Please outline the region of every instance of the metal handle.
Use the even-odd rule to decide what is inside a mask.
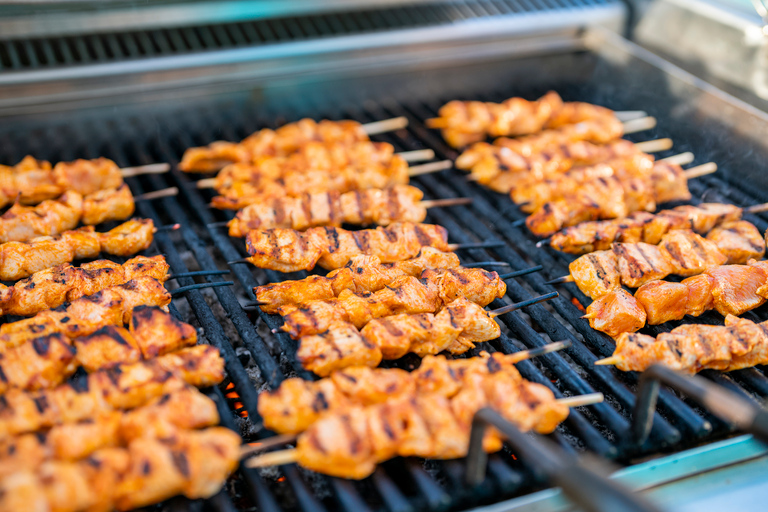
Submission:
[[[478,485],[484,480],[487,461],[487,455],[483,448],[483,439],[487,426],[491,425],[499,430],[506,438],[509,443],[520,456],[533,464],[545,474],[553,484],[561,488],[564,494],[576,505],[589,512],[659,512],[658,508],[641,496],[634,494],[628,489],[618,483],[600,475],[579,464],[576,458],[566,453],[550,441],[542,438],[530,438],[492,409],[484,408],[475,413],[472,427],[467,464],[467,485],[472,486]]]
[[[698,376],[685,375],[659,365],[653,365],[641,375],[633,418],[632,431],[634,442],[639,446],[647,440],[651,430],[653,417],[661,382],[682,392],[705,407],[719,418],[753,435],[764,442],[768,442],[768,412],[740,396]]]

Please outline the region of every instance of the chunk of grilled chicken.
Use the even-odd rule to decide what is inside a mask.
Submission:
[[[642,243],[630,244],[613,244],[611,251],[598,251],[579,257],[569,265],[570,274],[581,291],[592,299],[597,299],[618,288],[623,284],[631,288],[636,288],[650,281],[663,278],[671,274],[690,276],[701,273],[708,268],[726,263],[727,258],[714,243],[689,230],[675,230],[664,235],[659,246]]]
[[[53,308],[110,287],[120,285],[141,276],[148,276],[163,282],[167,281],[169,266],[162,255],[152,257],[138,256],[121,265],[108,260],[98,260],[75,267],[65,264],[38,272],[27,278],[18,282],[13,286],[0,288],[0,315],[9,314],[23,316],[30,316],[44,310]]]
[[[83,421],[109,411],[133,409],[165,394],[188,385],[203,387],[219,384],[224,379],[224,362],[216,348],[206,345],[198,345],[180,350],[146,361],[119,365],[110,369],[97,371],[52,388],[33,392],[12,389],[0,397],[0,438],[37,431],[58,425]]]
[[[61,162],[52,168],[49,162],[37,160],[27,155],[20,163],[14,166],[0,166],[0,208],[10,204],[17,198],[21,204],[30,205],[58,197],[67,191],[72,191],[82,195],[88,195],[104,189],[115,189],[123,185],[123,178],[117,165],[110,160],[103,158],[88,160],[79,159],[71,162]]]
[[[122,325],[130,320],[134,308],[138,306],[167,306],[171,300],[171,296],[160,281],[148,276],[141,276],[123,284],[104,289],[91,295],[82,297],[54,309],[42,311],[32,317],[18,321],[0,325],[0,341],[7,346],[16,346],[32,338],[48,334],[60,333],[71,339],[90,334],[107,325]]]
[[[642,371],[655,364],[661,364],[672,369],[688,373],[695,373],[705,369],[731,371],[768,363],[768,325],[728,315],[723,326],[687,324],[654,337],[637,333],[623,333],[617,339],[616,348],[610,362],[623,371]]]
[[[52,512],[127,510],[154,504],[176,495],[183,495],[193,499],[210,497],[220,490],[226,479],[237,468],[241,439],[239,435],[221,426],[197,431],[178,431],[170,437],[161,439],[144,437],[133,440],[126,448],[106,448],[98,450],[84,460],[71,462],[57,461],[44,462],[36,471],[21,471],[0,481],[0,511],[22,510],[21,509]]]
[[[472,381],[483,378],[500,371],[507,372],[510,376],[521,379],[513,364],[517,361],[514,354],[506,355],[498,352],[491,355],[482,351],[479,357],[460,359],[448,359],[444,356],[427,355],[422,360],[419,368],[411,372],[396,368],[371,368],[367,366],[352,366],[337,370],[322,379],[311,381],[298,378],[286,379],[275,391],[264,391],[259,396],[258,409],[264,420],[265,427],[277,433],[296,434],[305,430],[323,416],[329,413],[338,413],[351,406],[367,406],[409,396],[435,393],[447,398],[453,397]]]
[[[533,234],[543,237],[550,236],[564,228],[584,222],[605,219],[622,218],[636,211],[654,211],[657,204],[670,201],[689,200],[691,196],[687,186],[687,180],[681,167],[673,163],[660,161],[655,163],[650,172],[643,176],[620,177],[616,175],[597,178],[582,184],[578,191],[565,195],[559,199],[545,203],[538,208],[526,219],[526,224]]]
[[[378,366],[382,359],[396,359],[410,352],[423,356],[447,351],[453,354],[462,354],[479,343],[497,338],[500,334],[499,326],[482,307],[463,298],[458,298],[437,313],[407,314],[394,315],[372,320],[360,332],[351,324],[338,321],[331,323],[328,330],[316,335],[302,336],[297,356],[303,367],[321,376],[351,366]]]
[[[407,276],[419,277],[425,269],[449,269],[459,267],[460,263],[458,257],[453,253],[440,251],[431,247],[423,247],[415,258],[391,263],[382,263],[378,257],[363,255],[353,256],[345,266],[330,272],[325,276],[309,276],[303,280],[284,281],[255,287],[254,292],[257,300],[262,303],[261,310],[274,315],[282,305],[303,303],[313,300],[332,299],[344,290],[350,290],[356,293],[375,292],[390,284],[398,277]]]
[[[360,329],[372,319],[399,314],[436,313],[445,305],[460,297],[464,297],[477,304],[485,306],[497,298],[503,297],[506,292],[506,285],[496,273],[476,268],[455,268],[446,270],[425,270],[420,279],[410,276],[398,277],[383,289],[371,293],[367,292],[357,294],[348,289],[342,291],[335,298],[283,305],[278,310],[284,321],[282,329],[295,338],[326,332],[334,322],[348,322]]]
[[[591,166],[611,160],[630,157],[639,153],[634,144],[629,141],[621,139],[612,141],[606,144],[596,144],[585,140],[567,141],[559,142],[553,139],[552,144],[533,152],[520,153],[530,149],[516,139],[500,139],[496,144],[476,143],[457,158],[456,163],[457,168],[470,170],[473,178],[479,183],[500,193],[509,193],[515,188],[519,188],[521,183],[530,180],[540,181],[554,178],[580,166]]]
[[[716,226],[741,219],[742,209],[733,205],[718,203],[702,203],[698,205],[684,205],[652,214],[647,212],[634,212],[625,218],[586,222],[565,229],[553,235],[550,244],[554,249],[571,254],[584,254],[590,252],[609,249],[614,242],[627,243],[645,242],[656,245],[667,232],[680,229],[690,229],[703,236],[712,231]],[[734,262],[742,263],[748,260]]]
[[[110,221],[127,219],[135,212],[135,205],[133,196],[127,184],[125,184],[115,189],[104,189],[83,197],[83,210],[81,222],[86,225],[95,225]]]
[[[363,254],[378,257],[383,264],[415,258],[423,247],[431,247],[447,252],[450,248],[447,242],[447,231],[441,226],[426,224],[396,223],[386,227],[354,231],[349,231],[339,228],[311,228],[304,232],[286,229],[256,230],[249,232],[246,238],[246,247],[251,257],[247,260],[258,267],[287,272],[313,269],[316,265],[329,270],[343,267],[354,256]]]
[[[257,158],[266,156],[283,157],[291,155],[310,142],[317,142],[336,145],[352,145],[357,142],[368,141],[368,137],[359,122],[347,120],[339,121],[324,120],[319,122],[309,119],[303,119],[297,122],[287,124],[276,130],[264,129],[257,131],[239,143],[219,141],[204,147],[190,148],[186,150],[179,165],[182,171],[203,173],[217,171],[230,164],[237,163],[249,163]]]
[[[426,218],[426,209],[418,203],[423,197],[423,192],[417,188],[405,185],[400,185],[387,189],[374,189],[358,190],[341,194],[336,191],[306,194],[296,197],[271,198],[262,203],[255,203],[243,209],[228,223],[230,237],[245,237],[250,230],[284,228],[303,230],[311,227],[326,226],[340,227],[342,223],[362,225],[388,225],[394,222],[407,222],[420,223]]]
[[[698,316],[706,311],[714,309],[723,316],[732,315],[737,316],[763,305],[768,298],[768,262],[751,261],[749,265],[725,265],[706,269],[702,274],[688,278],[679,283],[662,281],[652,281],[640,287],[633,296],[621,290],[615,290],[586,308],[591,327],[615,337],[625,332],[635,332],[646,324],[656,325],[669,321],[683,319],[684,315]],[[618,303],[615,297],[619,295],[623,298]]]
[[[56,237],[39,237],[27,242],[9,242],[0,244],[0,280],[12,281],[28,277],[37,272],[78,259],[86,259],[95,258],[101,252],[118,256],[129,256],[148,248],[153,240],[153,235],[156,230],[151,219],[137,219],[128,221],[105,233],[96,233],[92,225],[65,232]]]
[[[447,398],[436,393],[416,394],[365,407],[353,407],[322,417],[300,435],[296,446],[298,463],[308,469],[336,476],[357,479],[364,478],[372,473],[378,463],[398,455],[443,459],[459,458],[467,454],[473,416],[480,408],[491,407],[522,430],[550,434],[568,415],[568,408],[558,403],[550,390],[544,386],[523,380],[507,371],[498,371],[469,382],[453,397]],[[495,432],[489,432],[483,442],[487,452],[501,449],[501,440]]]

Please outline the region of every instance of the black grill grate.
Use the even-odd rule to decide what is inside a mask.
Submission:
[[[476,84],[495,83],[476,76],[473,88],[447,94],[448,80],[428,82],[416,77],[404,78],[398,100],[382,98],[356,84],[332,94],[324,87],[314,96],[302,88],[285,101],[252,100],[234,105],[222,102],[176,110],[171,107],[150,112],[124,111],[84,113],[68,118],[66,126],[50,117],[44,128],[37,119],[0,126],[0,162],[15,162],[28,152],[52,160],[105,155],[126,166],[163,161],[176,163],[184,148],[222,138],[237,140],[259,128],[294,120],[303,115],[319,118],[353,118],[364,122],[403,115],[410,117],[409,128],[376,138],[393,143],[398,151],[432,147],[440,158],[455,157],[455,152],[444,145],[438,134],[423,127],[422,120],[433,116],[440,104],[457,96],[497,100],[521,93],[533,98],[552,86],[569,98],[600,102],[608,93],[594,86],[590,73],[602,65],[601,76],[618,76],[619,70],[606,63],[596,63],[583,55],[571,56],[581,74],[575,76],[561,67],[564,78],[524,89],[485,87]],[[589,328],[574,300],[586,306],[588,300],[569,284],[558,299],[499,317],[505,334],[480,348],[508,352],[540,346],[553,340],[570,339],[572,347],[519,365],[525,378],[544,384],[560,396],[603,391],[607,403],[576,410],[552,437],[565,448],[576,451],[587,450],[622,463],[631,462],[634,457],[681,449],[729,434],[725,425],[670,391],[662,392],[650,439],[638,452],[627,443],[629,416],[635,401],[636,376],[592,365],[597,358],[611,354],[612,341]],[[217,510],[246,509],[255,504],[259,510],[382,510],[401,511],[462,509],[527,492],[543,486],[536,474],[509,452],[492,455],[487,480],[476,490],[462,486],[463,468],[460,462],[426,462],[398,459],[383,464],[370,479],[356,483],[309,474],[291,465],[277,472],[242,471],[234,486],[234,503],[224,493],[209,502]],[[230,377],[252,422],[258,427],[256,388],[277,385],[286,374],[304,374],[295,360],[296,343],[286,335],[273,336],[269,331],[281,325],[278,317],[243,311],[239,303],[252,297],[249,290],[255,285],[280,280],[286,276],[235,264],[230,268],[240,287],[187,292],[187,302],[211,343],[223,349]],[[416,178],[415,182],[430,198],[473,196],[473,205],[432,210],[428,220],[445,226],[456,243],[500,239],[507,245],[498,249],[464,251],[462,261],[506,260],[514,270],[542,264],[546,272],[527,275],[509,283],[508,296],[493,307],[553,291],[544,281],[567,272],[568,257],[547,249],[536,249],[533,237],[510,223],[522,217],[505,196],[495,194],[466,181],[458,170]],[[129,183],[135,192],[179,185],[181,196],[141,204],[139,213],[163,223],[182,223],[180,232],[158,233],[155,249],[166,255],[174,271],[223,268],[223,262],[244,257],[244,243],[227,237],[225,229],[205,225],[226,219],[228,215],[208,209],[207,200],[185,176],[176,171],[169,174],[134,178]],[[768,396],[768,381],[762,367],[723,375],[707,372],[707,377],[745,396]],[[715,175],[691,182],[693,193],[711,200],[725,199],[744,206],[758,201]],[[634,102],[631,90],[612,96],[612,107],[621,109],[650,108]],[[658,131],[643,135],[642,139],[668,135],[663,112],[653,112],[661,120]],[[426,90],[429,101],[409,98],[407,92],[418,86]],[[212,391],[224,410],[234,407],[217,389]],[[698,139],[690,138],[691,150],[709,151]],[[409,367],[419,363],[415,358],[406,358],[393,364]],[[749,314],[756,319],[766,318],[766,307]],[[722,323],[715,315],[704,315],[700,321]],[[764,231],[768,226],[763,218],[750,218]],[[227,413],[224,418],[233,428],[237,415]],[[178,285],[192,284],[189,277]]]

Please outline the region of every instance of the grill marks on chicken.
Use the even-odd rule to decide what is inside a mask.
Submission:
[[[247,260],[258,267],[287,272],[313,269],[316,265],[329,270],[343,267],[353,257],[360,254],[377,256],[383,264],[415,258],[423,247],[431,247],[446,252],[450,250],[447,240],[447,232],[444,227],[428,224],[396,223],[384,228],[382,227],[357,231],[349,231],[339,228],[311,228],[303,232],[285,229],[263,230],[254,230],[249,232],[246,238],[246,247],[251,257]]]
[[[124,182],[119,168],[113,161],[103,158],[88,160],[79,159],[71,162],[59,162],[54,168],[48,161],[40,161],[27,155],[23,160],[14,166],[0,165],[0,209],[17,200],[24,205],[37,204],[45,200],[53,199],[69,191],[82,195],[89,195],[101,190],[119,188]]]
[[[255,287],[254,292],[257,300],[262,303],[261,310],[274,315],[282,305],[303,303],[313,300],[329,299],[338,296],[343,290],[349,290],[355,293],[377,292],[390,284],[398,277],[407,276],[419,277],[425,269],[452,269],[460,266],[459,258],[453,253],[440,251],[431,247],[423,247],[415,258],[389,263],[382,263],[378,256],[354,255],[345,266],[330,272],[325,276],[310,276],[302,280],[286,281]]]
[[[362,225],[388,225],[394,222],[407,222],[420,223],[426,218],[426,209],[418,203],[423,198],[423,192],[414,187],[402,185],[386,189],[375,189],[357,190],[341,194],[336,191],[304,194],[299,197],[280,197],[249,205],[238,213],[228,224],[230,237],[245,237],[250,230],[284,228],[303,230],[311,227],[326,226],[340,227],[342,223]]]
[[[126,222],[105,233],[96,233],[92,225],[65,232],[56,237],[39,237],[27,242],[9,242],[0,244],[0,280],[12,281],[28,277],[37,272],[79,259],[88,259],[97,257],[101,252],[118,256],[129,256],[148,248],[153,240],[153,235],[156,230],[151,219],[135,219]]]
[[[179,167],[182,171],[203,173],[217,171],[227,165],[235,163],[250,163],[261,157],[283,157],[291,155],[309,143],[350,146],[358,142],[369,141],[368,136],[360,123],[348,120],[338,121],[323,120],[319,122],[309,119],[303,119],[297,122],[287,124],[275,130],[263,129],[256,132],[239,143],[219,141],[204,147],[190,148],[185,151]]]
[[[8,315],[30,316],[44,310],[57,307],[66,302],[71,302],[83,296],[90,295],[107,288],[123,284],[140,276],[148,276],[164,283],[168,277],[169,266],[162,255],[152,257],[138,256],[121,265],[108,260],[99,260],[76,267],[65,264],[38,272],[10,287],[0,287],[0,315]]]

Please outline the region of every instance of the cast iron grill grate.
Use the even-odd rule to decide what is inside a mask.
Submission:
[[[223,138],[236,141],[259,128],[310,116],[316,118],[353,118],[364,122],[402,115],[410,117],[408,129],[376,137],[394,144],[398,151],[432,147],[441,159],[455,156],[435,132],[425,128],[422,120],[435,114],[437,107],[456,96],[438,92],[429,101],[384,99],[316,101],[296,95],[294,102],[266,106],[260,101],[145,113],[117,112],[105,116],[73,115],[65,125],[29,123],[0,128],[0,162],[15,162],[28,152],[53,161],[104,155],[125,166],[162,161],[177,162],[184,148]],[[509,352],[536,347],[555,340],[570,339],[572,348],[519,364],[522,376],[550,387],[559,397],[600,391],[606,394],[606,403],[576,410],[552,437],[570,451],[589,451],[624,464],[634,457],[679,450],[730,434],[725,425],[668,390],[662,392],[651,436],[638,452],[627,441],[637,377],[591,364],[612,351],[612,341],[589,328],[575,302],[588,305],[586,297],[569,284],[558,299],[499,317],[505,334],[480,349]],[[462,485],[464,466],[458,461],[440,462],[397,459],[382,465],[370,479],[357,483],[315,475],[292,466],[260,474],[251,470],[241,471],[229,495],[223,492],[207,504],[214,509],[303,510],[458,510],[527,492],[542,487],[534,471],[508,451],[491,456],[488,477],[480,487],[468,490]],[[205,331],[207,340],[222,349],[241,408],[219,390],[212,390],[222,407],[223,417],[233,426],[240,421],[235,411],[247,413],[253,426],[252,441],[265,434],[258,430],[257,388],[276,385],[288,374],[306,375],[295,360],[296,343],[284,334],[272,335],[269,330],[281,326],[279,317],[245,312],[240,305],[253,286],[304,274],[284,275],[235,264],[230,271],[240,287],[187,292],[188,316],[194,316]],[[466,181],[463,173],[454,170],[415,179],[428,198],[472,196],[474,204],[433,210],[427,221],[444,225],[456,243],[499,239],[507,245],[496,249],[463,251],[462,261],[506,260],[514,271],[540,263],[546,270],[540,274],[530,274],[508,283],[508,296],[492,307],[553,291],[544,281],[567,272],[568,257],[547,249],[535,249],[535,238],[510,223],[522,217],[505,196],[495,194]],[[167,175],[141,177],[129,181],[134,193],[179,185],[181,196],[142,204],[138,213],[164,224],[181,223],[180,232],[160,233],[150,253],[165,253],[175,272],[224,268],[223,262],[245,256],[243,242],[228,238],[225,229],[205,226],[228,218],[226,214],[207,208],[210,193],[197,191],[189,177],[175,171]],[[710,372],[707,377],[750,399],[768,396],[768,379],[761,367],[725,375]],[[714,175],[690,183],[694,193],[711,201],[721,199],[745,206],[758,201]],[[496,89],[477,86],[462,96],[496,101],[522,92],[531,98],[547,89]],[[600,100],[587,88],[561,84],[557,88],[567,99]],[[650,139],[667,134],[663,117],[659,129],[642,137]],[[754,319],[766,320],[768,311],[764,306],[749,314]],[[412,368],[418,360],[408,357],[393,364]],[[626,97],[612,108],[637,108]],[[749,218],[763,231],[768,227],[764,217]],[[722,323],[715,315],[706,315],[700,321]],[[196,279],[200,282],[227,280],[219,276]],[[176,299],[177,313],[184,302]],[[191,277],[178,285],[192,284]]]

